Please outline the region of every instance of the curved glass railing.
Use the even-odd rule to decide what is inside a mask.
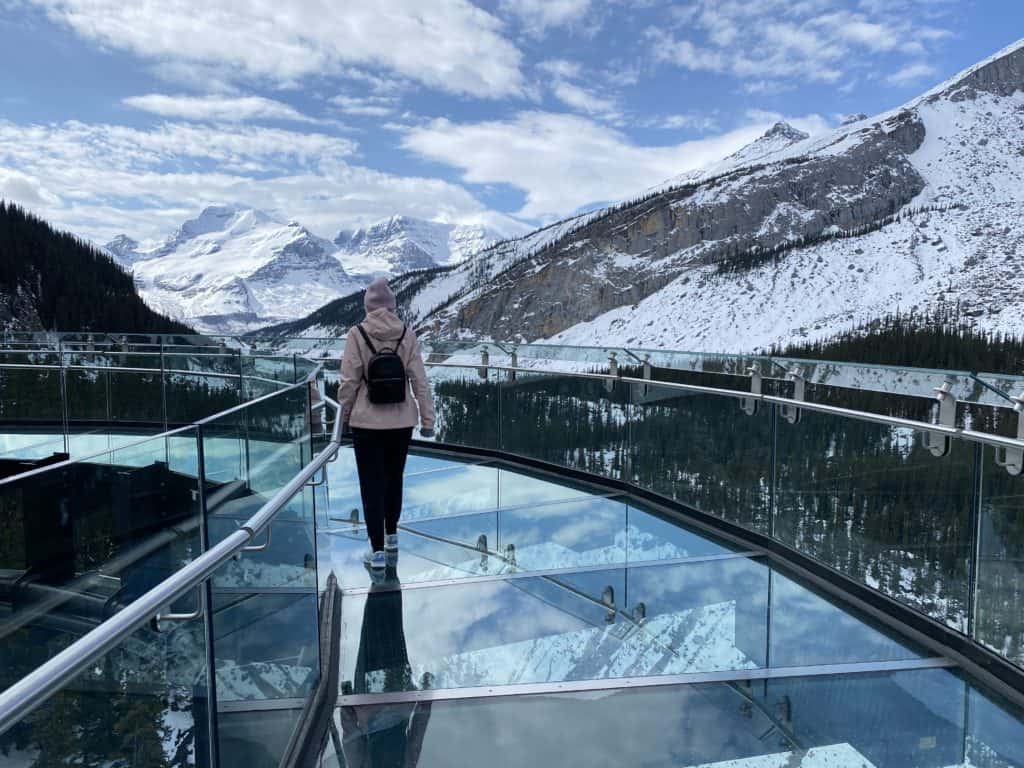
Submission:
[[[169,344],[36,339],[0,350],[0,463],[46,459],[60,453],[65,458],[86,456],[136,441],[139,437],[163,432],[275,391],[308,377],[316,364],[293,356],[249,354],[217,345],[192,346]]]
[[[459,697],[481,698],[481,687],[572,683],[572,699],[582,703],[614,678],[617,701],[631,708],[621,688],[660,686],[639,698],[683,701],[706,674],[740,694],[742,711],[775,718],[788,736],[778,749],[720,754],[668,745],[705,762],[757,757],[783,764],[801,754],[881,765],[1014,765],[1020,715],[911,642],[875,639],[842,647],[795,631],[830,613],[772,562],[625,498],[483,462],[447,465],[427,455],[410,460],[400,576],[422,664],[367,679],[359,660],[368,639],[361,628],[388,625],[387,593],[361,565],[360,503],[350,455],[332,466],[330,484],[320,471],[338,446],[315,421],[314,391],[303,382],[318,364],[302,358],[167,339],[85,340],[12,348],[0,362],[6,432],[49,428],[70,444],[76,431],[136,427],[129,440],[0,481],[3,540],[0,650],[12,663],[3,684],[15,688],[99,631],[117,642],[89,651],[90,664],[60,679],[53,696],[0,735],[0,754],[41,765],[71,759],[80,764],[273,765],[287,755],[323,672],[318,599],[332,572],[347,600],[339,647],[337,731],[352,735],[356,756],[428,689],[440,724],[458,721]],[[889,408],[890,393],[852,386],[834,388],[866,399],[841,406],[813,375],[755,375],[779,359],[720,357],[670,369],[630,350],[513,349],[491,344],[427,348],[440,443],[611,480],[771,538],[985,645],[1014,664],[1024,664],[1024,578],[1018,413],[1000,393],[994,406],[965,394],[947,373],[936,388],[898,390],[907,403]],[[880,695],[928,709],[933,695],[958,707],[890,730],[894,740],[918,745],[901,753],[829,727],[849,711],[834,695],[815,699],[815,680],[837,664],[854,703]],[[565,670],[527,666],[515,654],[570,636],[589,651]],[[680,654],[679,639],[657,629],[671,619],[689,637],[712,620],[732,626],[733,646]],[[826,718],[801,735],[783,711],[787,699]],[[522,722],[505,737],[535,738],[511,700],[483,708]],[[512,690],[545,709],[558,691]],[[186,577],[190,586],[155,604],[155,594]],[[647,630],[622,634],[608,626],[626,620]],[[652,667],[628,666],[641,650]],[[938,728],[943,723],[957,735],[948,745]],[[737,646],[737,621],[752,634]],[[857,742],[860,756],[833,751]],[[79,722],[69,735],[52,723]]]
[[[325,487],[312,476],[338,448],[326,430],[322,399],[315,394],[316,365],[243,356],[245,368],[219,354],[203,357],[190,353],[154,373],[155,361],[176,359],[169,351],[144,361],[145,351],[129,352],[62,350],[64,365],[41,361],[36,381],[56,375],[65,380],[62,404],[73,418],[42,426],[88,455],[33,467],[0,480],[0,764],[33,765],[231,765],[243,760],[233,746],[271,713],[261,749],[284,752],[303,701],[320,675],[318,665],[315,506],[325,506]],[[91,419],[115,428],[105,437],[121,441],[114,449],[90,453],[78,428]],[[192,424],[148,437],[126,433],[119,423],[133,419],[155,430],[164,422],[197,415]],[[114,410],[81,411],[74,408],[97,389],[105,395],[108,380],[119,397],[97,399]],[[150,386],[174,394],[167,401],[137,402]],[[17,404],[23,413],[36,404],[4,399],[6,418]],[[4,418],[4,429],[18,431],[22,421]],[[29,369],[0,367],[0,376]],[[254,625],[267,634],[254,638]]]
[[[436,363],[428,366],[438,412],[438,442],[493,450],[622,481],[772,537],[970,637],[1020,666],[1024,662],[1024,541],[1018,522],[1024,518],[1024,478],[1011,463],[1015,452],[1024,449],[1023,441],[963,428],[885,416],[763,394],[759,397],[738,391],[615,376],[506,367]],[[1007,421],[1018,414],[1006,408]]]

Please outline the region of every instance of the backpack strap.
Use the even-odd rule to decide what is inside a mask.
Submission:
[[[376,355],[377,351],[373,345],[368,335],[360,323],[356,327],[362,336],[369,349],[372,355]],[[404,330],[403,335],[404,337]]]
[[[407,326],[403,325],[403,331],[398,341],[395,346],[395,352],[398,353],[407,331]]]

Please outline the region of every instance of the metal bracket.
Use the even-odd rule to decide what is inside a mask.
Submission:
[[[266,539],[263,544],[257,545],[248,545],[243,547],[238,551],[243,552],[260,552],[268,549],[272,540],[272,526],[268,525],[266,529]]]
[[[951,390],[953,381],[946,379],[941,387],[933,389],[938,405],[938,415],[935,424],[951,428],[955,427],[957,401]],[[949,435],[935,432],[925,431],[923,435],[923,444],[935,457],[942,457],[948,455],[951,447],[951,439]]]
[[[309,487],[314,488],[322,486],[327,482],[327,469],[325,465],[321,471],[322,479],[318,481],[308,480],[305,486]]]
[[[617,354],[614,350],[608,353],[609,367],[609,372],[612,377],[618,376],[618,367]],[[610,393],[614,391],[616,381],[608,378],[605,382],[605,390]]]
[[[480,534],[476,544],[476,548],[480,553],[480,569],[485,572],[489,570],[489,555],[488,540],[486,534]]]
[[[759,403],[762,392],[762,376],[758,367],[752,366],[748,368],[748,372],[751,376],[751,397],[747,397],[741,398],[740,403],[741,410],[748,416],[754,416],[758,411]]]
[[[1024,470],[1024,448],[996,447],[995,452],[995,461],[998,466],[1003,467],[1012,476],[1020,476]],[[1018,415],[1017,439],[1024,440],[1024,393],[1011,399],[1015,402],[1014,409]]]
[[[205,599],[205,593],[204,584],[201,583],[196,585],[197,603],[197,607],[194,611],[187,613],[157,613],[154,618],[154,624],[165,621],[172,621],[181,622],[194,620],[199,618],[204,615]]]
[[[617,615],[614,587],[610,585],[606,585],[603,591],[601,599],[601,603],[608,609],[605,616],[605,621],[610,624],[615,622]]]
[[[806,379],[804,377],[802,371],[799,367],[795,367],[787,372],[787,377],[793,381],[794,388],[792,399],[795,401],[801,402],[805,400]],[[789,423],[794,425],[799,423],[802,415],[802,411],[798,406],[794,405],[783,404],[780,408],[780,413]]]
[[[489,352],[486,347],[481,350],[481,366],[478,370],[478,377],[486,381],[488,378],[490,361],[489,360]]]

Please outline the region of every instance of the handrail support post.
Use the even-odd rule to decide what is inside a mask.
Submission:
[[[762,394],[763,382],[763,378],[759,368],[756,366],[749,366],[748,371],[751,377],[751,396],[742,398],[740,401],[741,410],[748,416],[754,416],[758,412],[759,402]]]
[[[997,465],[1003,467],[1012,476],[1018,476],[1024,473],[1024,448],[995,447],[995,461]],[[1016,436],[1018,440],[1024,440],[1024,393],[1011,399],[1015,402],[1014,410],[1017,414],[1017,429]]]
[[[957,400],[952,391],[953,380],[947,378],[940,387],[933,389],[937,403],[937,417],[933,423],[938,426],[955,429],[957,404]],[[943,457],[949,454],[951,447],[951,437],[947,434],[929,431],[925,431],[923,435],[924,446],[936,457]]]

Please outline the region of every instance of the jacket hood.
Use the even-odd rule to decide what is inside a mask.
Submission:
[[[384,341],[396,340],[400,338],[405,326],[402,320],[391,310],[384,308],[380,308],[368,313],[362,324],[367,333],[372,337]]]

